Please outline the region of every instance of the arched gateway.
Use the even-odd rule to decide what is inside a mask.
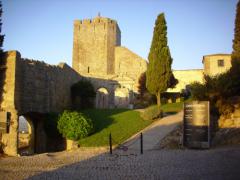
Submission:
[[[108,108],[109,106],[109,93],[107,89],[102,87],[98,89],[97,88],[96,97],[96,102],[95,100],[96,104],[96,108],[103,109]]]

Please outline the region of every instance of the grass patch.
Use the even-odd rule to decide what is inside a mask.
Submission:
[[[153,122],[151,121],[146,121],[141,118],[139,112],[133,110],[123,109],[90,109],[88,110],[83,110],[82,112],[88,115],[93,121],[93,122],[95,129],[95,133],[86,138],[79,140],[79,142],[80,146],[85,147],[91,147],[108,146],[109,137],[109,133],[111,132],[113,140],[113,144],[119,144],[123,142],[133,135],[147,126]]]
[[[160,113],[158,108],[157,105],[154,105],[150,106],[144,109],[141,113],[141,117],[146,120],[152,120],[156,119],[160,117]],[[180,102],[176,103],[171,103],[162,105],[161,108],[162,112],[168,115],[175,114],[182,110],[183,108],[183,102]]]
[[[162,111],[166,113],[176,113],[182,110],[183,108],[183,103],[185,102],[179,102],[177,103],[173,103],[165,104],[161,106]]]

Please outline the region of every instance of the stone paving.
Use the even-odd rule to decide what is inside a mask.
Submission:
[[[121,154],[113,152],[113,155],[108,154],[105,150],[77,150],[70,152],[64,152],[49,154],[44,154],[26,157],[19,157],[5,158],[0,160],[0,180],[17,179],[46,179],[52,180],[56,179],[60,180],[71,179],[175,179],[194,179],[192,180],[201,179],[240,179],[240,173],[239,169],[240,165],[240,147],[228,147],[228,148],[205,150],[152,150],[144,151],[143,156],[138,153]]]

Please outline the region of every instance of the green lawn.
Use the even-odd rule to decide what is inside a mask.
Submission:
[[[176,113],[182,110],[183,108],[183,102],[179,102],[177,103],[173,103],[165,104],[161,106],[162,111],[166,113]]]
[[[83,113],[86,113],[93,121],[95,129],[95,133],[86,138],[80,140],[79,142],[80,146],[85,147],[107,146],[109,141],[109,133],[111,132],[113,140],[113,144],[118,144],[123,142],[130,137],[147,126],[153,122],[151,121],[146,121],[141,118],[139,112],[133,110],[123,109],[90,109],[88,110],[84,110]]]
[[[140,117],[140,113],[138,111],[125,109],[91,109],[87,110],[83,110],[82,112],[88,115],[93,121],[94,126],[95,130],[94,134],[90,135],[90,136],[80,140],[79,142],[80,146],[85,147],[91,147],[108,146],[109,140],[109,133],[111,132],[113,140],[113,144],[119,144],[123,142],[133,135],[141,130],[153,122],[149,120],[144,120]],[[162,105],[163,112],[170,113],[176,113],[183,109],[183,102],[178,103],[174,103]]]

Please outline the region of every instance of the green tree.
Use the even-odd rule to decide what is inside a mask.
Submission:
[[[167,28],[164,13],[161,13],[157,18],[155,24],[152,42],[148,58],[149,62],[146,74],[146,84],[148,91],[156,96],[158,108],[160,109],[161,103],[160,98],[161,100],[161,93],[167,90],[171,83],[170,80],[172,73],[171,69],[172,59],[170,53],[170,52],[167,41]]]
[[[233,44],[232,61],[233,66],[234,64],[235,63],[240,64],[240,0],[237,4],[236,13],[235,23],[234,36]]]
[[[143,94],[147,92],[146,83],[146,72],[145,72],[141,74],[138,80],[138,93],[139,93],[141,98],[145,95]]]
[[[231,90],[233,94],[239,94],[240,86],[239,76],[240,72],[240,1],[238,1],[236,9],[235,27],[234,32],[233,48],[232,57],[232,66],[229,74],[232,79],[232,83],[233,82],[231,86]]]
[[[0,0],[0,53],[4,52],[3,51],[2,47],[3,45],[4,35],[1,34],[2,28],[2,11],[3,13],[2,8],[2,3]]]
[[[96,95],[94,88],[90,81],[84,80],[80,80],[80,81],[73,85],[72,84],[71,91],[71,95],[72,99],[73,109],[78,110],[88,108],[92,108],[93,106],[93,102],[94,98]]]

